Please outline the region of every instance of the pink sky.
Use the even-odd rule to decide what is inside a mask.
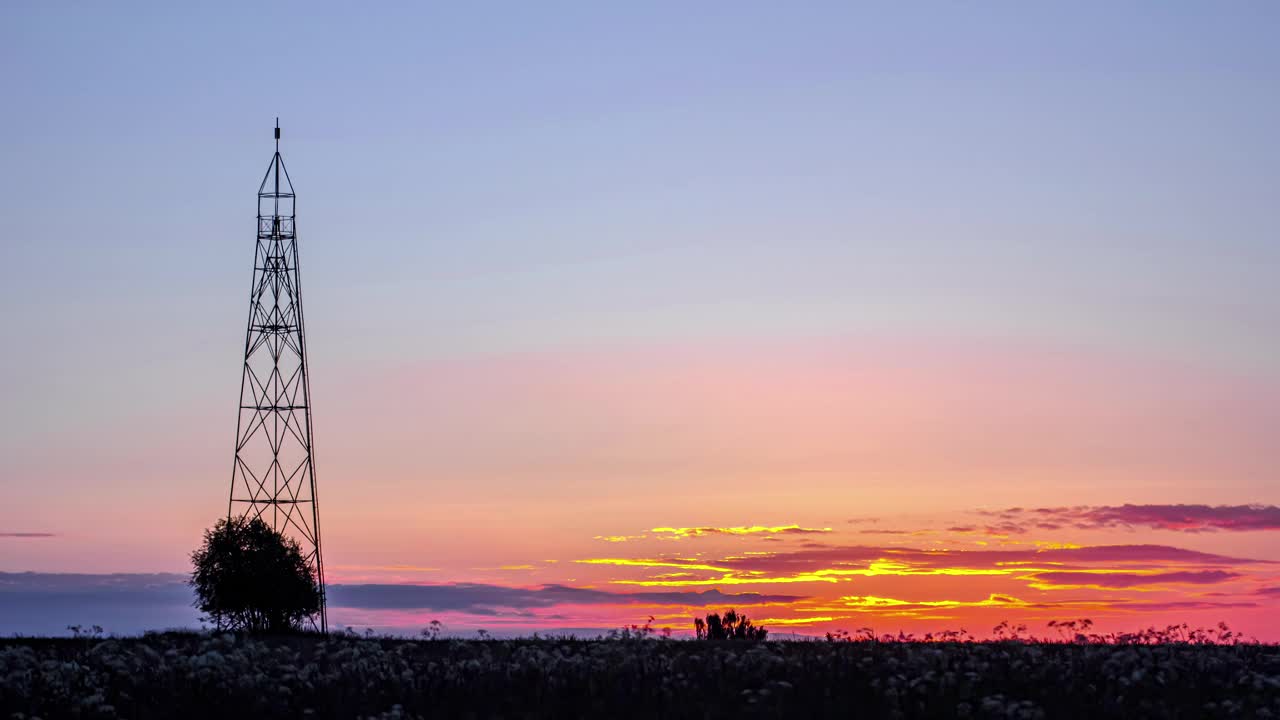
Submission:
[[[437,617],[457,629],[609,628],[649,617],[687,629],[692,613],[736,604],[777,628],[956,628],[1088,616],[1107,628],[1225,621],[1278,641],[1275,507],[1280,504],[1280,244],[1276,240],[1280,105],[1280,4],[1175,3],[1163,6],[1006,4],[985,13],[968,5],[695,3],[512,4],[501,13],[466,3],[380,6],[378,11],[173,3],[141,20],[113,3],[0,3],[5,109],[0,122],[0,317],[8,342],[0,360],[0,573],[128,573],[107,579],[0,575],[0,635],[15,587],[37,611],[42,593],[149,587],[185,571],[202,532],[226,512],[254,245],[253,197],[277,141],[296,190],[320,510],[335,622],[410,629]],[[673,535],[656,529],[757,527],[818,530]]]
[[[319,371],[317,438],[328,581],[334,585],[471,583],[529,589],[564,586],[621,594],[617,602],[556,597],[525,607],[334,607],[335,622],[405,628],[437,618],[454,628],[527,629],[611,627],[648,618],[683,631],[706,598],[666,596],[654,603],[630,595],[650,591],[746,593],[712,605],[735,605],[776,627],[808,632],[869,626],[882,630],[988,629],[1002,619],[1042,628],[1047,620],[1089,617],[1105,629],[1224,620],[1261,638],[1280,639],[1274,617],[1280,580],[1274,437],[1280,392],[1267,380],[1085,351],[1014,345],[850,339],[765,344],[743,342],[494,355],[390,367],[363,374]],[[184,572],[186,555],[223,507],[225,448],[206,440],[227,418],[203,412],[143,438],[126,427],[107,428],[93,445],[59,455],[34,443],[10,461],[33,483],[0,511],[0,529],[53,536],[0,538],[0,571]]]

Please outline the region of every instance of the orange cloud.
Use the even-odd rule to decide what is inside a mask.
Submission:
[[[645,539],[648,535],[598,535],[593,537],[593,539],[612,543],[617,543]]]
[[[716,527],[705,526],[701,527],[664,527],[652,528],[651,532],[661,535],[667,535],[674,539],[682,539],[712,535],[733,535],[737,536],[759,534],[777,535],[784,534],[819,534],[832,532],[832,528],[808,528],[793,524],[781,526],[762,526],[758,525],[750,526]]]

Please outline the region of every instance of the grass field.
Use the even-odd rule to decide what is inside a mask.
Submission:
[[[1203,645],[1180,643],[1113,645],[1010,641],[925,643],[869,641],[704,642],[652,639],[413,640],[346,636],[299,636],[259,639],[232,636],[172,633],[122,639],[0,639],[0,709],[2,718],[176,718],[267,717],[346,718],[453,717],[466,718],[653,717],[674,718],[747,717],[1191,718],[1280,717],[1280,646],[1255,644]]]

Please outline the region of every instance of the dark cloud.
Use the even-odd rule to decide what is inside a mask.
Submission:
[[[866,568],[873,562],[894,561],[916,569],[941,568],[1007,568],[1021,564],[1032,566],[1054,563],[1062,570],[1098,564],[1119,565],[1125,569],[1167,569],[1170,564],[1211,568],[1247,564],[1270,564],[1270,561],[1243,559],[1160,545],[1111,545],[1074,548],[1029,548],[962,550],[935,550],[874,546],[835,546],[808,548],[768,555],[730,558],[716,561],[716,565],[732,568],[736,571],[753,571],[777,573],[793,573],[839,567]]]
[[[1024,528],[1032,527],[1048,530],[1071,528],[1089,530],[1127,528],[1144,528],[1188,532],[1232,531],[1236,532],[1280,530],[1280,506],[1259,504],[1223,506],[1187,504],[1158,504],[1140,505],[1127,504],[1119,506],[1086,506],[1038,508],[1034,509],[1012,508],[997,511],[983,510],[975,512],[984,516],[1000,518],[1006,523]]]
[[[1014,534],[1023,534],[1027,532],[1027,527],[1011,521],[1003,521],[995,524],[979,525],[964,525],[947,527],[947,531],[960,534],[980,534],[990,536],[1003,537]]]
[[[1149,544],[1139,545],[1105,545],[1074,548],[1056,548],[1031,551],[1032,556],[1053,559],[1099,562],[1130,562],[1134,563],[1169,562],[1192,564],[1269,564],[1273,561],[1239,558],[1169,546]]]
[[[48,635],[65,633],[68,625],[102,625],[108,632],[135,633],[145,630],[198,626],[198,614],[192,606],[193,596],[184,576],[177,574],[102,574],[0,573],[0,634],[18,633]]]
[[[185,575],[168,573],[150,574],[104,574],[0,573],[0,633],[59,634],[70,624],[101,624],[110,632],[134,633],[149,629],[198,626],[198,614],[192,607],[194,598]],[[725,593],[715,589],[703,591],[615,592],[553,584],[534,588],[523,588],[473,583],[428,585],[331,585],[327,587],[329,607],[362,610],[411,610],[456,611],[484,617],[511,617],[561,605],[604,605],[737,606],[804,600],[805,596],[752,593]]]
[[[57,536],[53,533],[39,532],[0,532],[0,538],[48,538]]]
[[[1259,604],[1251,602],[1217,602],[1195,601],[1145,602],[1133,602],[1113,601],[1113,605],[1120,608],[1138,611],[1200,610],[1216,610],[1236,608],[1256,608]]]
[[[327,588],[330,606],[369,609],[415,609],[439,611],[459,611],[479,614],[496,608],[509,609],[545,608],[560,605],[626,605],[643,604],[704,606],[735,603],[740,604],[781,603],[804,599],[800,596],[747,593],[723,593],[718,590],[621,593],[551,584],[535,588],[521,588],[473,583],[429,585],[332,585]]]
[[[1125,588],[1171,584],[1213,584],[1232,581],[1243,576],[1239,573],[1219,570],[1206,570],[1202,571],[1183,571],[1147,574],[1122,573],[1061,572],[1057,571],[1034,574],[1035,580],[1039,583],[1057,586],[1091,586],[1113,588]]]
[[[377,584],[329,585],[327,591],[329,606],[368,609],[406,609],[451,610],[479,613],[496,608],[525,610],[564,605],[634,605],[638,604],[704,606],[726,604],[784,603],[804,599],[805,596],[753,593],[724,593],[717,589],[692,591],[616,592],[554,584],[525,588],[476,583],[451,583],[430,585]],[[135,603],[147,604],[172,603],[191,604],[192,595],[185,575],[167,573],[153,574],[102,574],[0,573],[0,608],[5,601],[20,598],[27,602],[39,598],[110,604]]]
[[[18,573],[0,572],[0,595],[13,594],[87,594],[105,597],[113,597],[178,589],[187,590],[187,576],[175,573],[129,573],[99,574],[22,572]]]

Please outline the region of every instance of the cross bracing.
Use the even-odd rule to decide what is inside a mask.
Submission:
[[[312,427],[311,402],[295,223],[295,195],[277,146],[276,151],[258,192],[257,235],[247,328],[230,498],[228,514],[259,518],[298,541],[321,586],[321,606],[317,629],[328,630],[324,599],[324,579]]]

